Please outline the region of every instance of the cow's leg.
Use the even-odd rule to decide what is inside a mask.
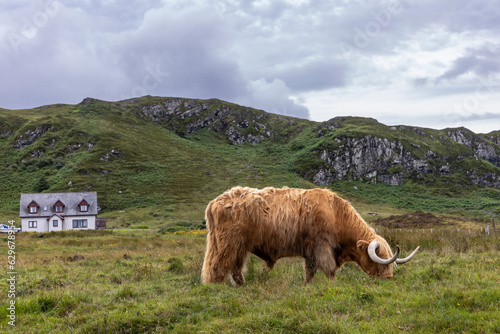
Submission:
[[[326,240],[313,242],[310,240],[306,240],[307,249],[306,252],[304,268],[305,272],[305,282],[309,283],[318,268],[324,272],[330,279],[334,279],[337,268],[335,259],[330,245]]]
[[[207,238],[207,248],[202,269],[202,274],[201,278],[203,284],[210,283],[221,283],[225,281],[228,271],[228,270],[224,261],[224,255],[221,251],[219,247],[217,247],[216,239],[213,231],[209,231]]]
[[[271,271],[269,270],[273,269],[274,266],[276,262],[274,261],[268,260],[270,261],[266,261],[266,263],[268,271]]]
[[[303,257],[305,258],[304,266],[305,278],[305,282],[306,284],[310,282],[316,272],[317,268],[317,265],[315,256],[315,252],[316,244],[314,240],[315,239],[307,238],[305,240],[305,245]]]
[[[208,270],[208,276],[207,274],[208,279],[207,282],[216,283],[224,283],[226,280],[227,276],[229,272],[229,268],[225,259],[221,254],[217,254],[217,255],[214,260],[213,259],[212,265]]]
[[[234,251],[229,247],[222,247],[216,248],[211,245],[207,246],[207,250],[202,270],[202,283],[224,283],[229,273],[234,266]]]
[[[256,249],[258,248],[252,250],[252,253],[266,262],[266,263],[268,270],[271,270],[274,266],[276,262],[276,261],[272,259],[269,255],[260,249]]]
[[[235,259],[234,266],[231,275],[236,286],[239,286],[245,283],[245,280],[243,274],[243,270],[247,261],[248,257],[248,253],[245,251],[241,250],[237,255]]]
[[[305,284],[309,283],[315,274],[317,269],[316,260],[313,256],[307,256],[306,255],[304,264],[305,278]]]
[[[326,241],[318,244],[315,251],[315,255],[316,263],[319,269],[323,271],[328,278],[332,279],[335,277],[335,273],[337,269],[337,265],[330,245]]]

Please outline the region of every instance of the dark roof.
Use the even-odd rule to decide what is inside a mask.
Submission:
[[[53,214],[51,216],[47,217],[47,221],[48,220],[54,217],[58,217],[59,219],[64,220],[64,217],[57,213]]]
[[[72,216],[97,215],[97,196],[96,192],[69,192],[67,193],[41,193],[21,194],[20,203],[20,217],[47,217],[52,216],[55,212],[54,204],[58,201],[61,201],[65,205],[62,213],[58,213],[62,216]],[[30,214],[28,211],[28,205],[34,200],[39,206],[38,213],[34,214]],[[80,212],[78,204],[84,200],[88,203],[88,212]]]

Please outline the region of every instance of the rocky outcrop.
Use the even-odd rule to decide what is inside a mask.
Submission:
[[[89,142],[87,143],[72,143],[67,145],[66,150],[69,153],[71,153],[83,148],[88,151],[88,150],[92,149],[95,145],[94,143]]]
[[[331,130],[339,128],[340,126],[339,122],[336,121],[336,119],[332,119],[322,123],[319,127],[316,128],[316,134],[318,138],[324,136],[326,132],[326,130]]]
[[[104,154],[100,159],[102,161],[108,162],[112,160],[113,159],[119,158],[120,159],[124,158],[124,152],[119,150],[112,149],[112,150]]]
[[[488,134],[490,135],[485,135],[484,137],[488,140],[495,144],[500,146],[500,135]]]
[[[452,145],[459,154],[450,159],[450,155],[440,155],[427,148],[427,144],[418,142],[403,141],[396,139],[389,139],[373,135],[335,137],[331,140],[335,143],[334,148],[327,148],[314,152],[320,159],[326,162],[327,169],[323,166],[309,174],[316,185],[325,186],[339,180],[358,180],[370,183],[381,183],[389,185],[400,185],[408,178],[421,178],[427,174],[433,174],[437,176],[449,175],[455,172],[461,172],[461,160],[473,158],[487,161],[500,168],[500,151],[496,143],[499,137],[494,135],[484,138],[463,128],[448,131],[445,137],[438,137],[443,145]],[[471,170],[466,173],[471,183],[481,185],[500,188],[500,173],[484,170],[480,171]],[[343,126],[334,119],[324,123],[314,130],[318,138],[322,137],[329,131]],[[411,128],[403,126],[389,128],[394,131],[411,131],[422,137],[433,139],[434,135],[419,128]],[[456,146],[453,142],[464,146]]]
[[[458,143],[462,144],[466,146],[474,152],[476,158],[482,159],[488,161],[498,167],[500,167],[500,151],[494,148],[492,144],[487,141],[480,136],[476,135],[472,132],[464,128],[460,128],[452,131],[448,131],[448,136],[454,141]],[[490,136],[490,138],[486,137],[496,144],[500,140],[497,136]]]
[[[12,134],[12,130],[8,129],[1,129],[0,132],[0,137],[10,137]]]
[[[91,103],[100,102],[104,102],[102,101],[94,98],[88,97],[86,98],[79,103],[81,105],[86,105]]]
[[[492,172],[481,174],[474,170],[470,170],[465,173],[474,184],[497,188],[500,188],[500,175]]]
[[[17,149],[21,149],[33,143],[41,136],[47,131],[51,131],[55,128],[52,125],[48,124],[44,125],[42,125],[34,129],[30,129],[21,134],[14,142],[14,143],[13,147]]]
[[[40,150],[33,150],[35,151],[31,152],[31,157],[34,158],[39,158],[43,156],[44,154],[44,152]]]
[[[330,168],[330,170],[321,169],[313,178],[313,182],[318,185],[322,186],[330,184],[336,180],[352,179],[353,180],[360,180],[372,183],[378,182],[391,185],[401,185],[406,175],[413,171],[419,174],[428,173],[432,173],[433,170],[427,161],[413,157],[410,151],[399,141],[389,141],[388,139],[370,135],[366,135],[360,138],[345,137],[335,139],[341,144],[335,149],[325,149],[319,152],[320,158],[326,162]]]
[[[265,119],[269,116],[264,111],[251,110],[248,108],[233,108],[226,104],[222,104],[217,100],[209,100],[202,102],[195,100],[178,99],[174,98],[153,105],[143,106],[138,113],[139,116],[152,122],[158,123],[167,128],[183,136],[188,136],[202,129],[212,130],[225,136],[229,143],[236,145],[247,143],[253,144],[257,144],[261,142],[272,135],[265,125],[259,121]]]

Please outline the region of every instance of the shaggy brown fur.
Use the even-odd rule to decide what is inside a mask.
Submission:
[[[317,269],[322,270],[329,278],[334,278],[336,270],[348,261],[354,261],[369,275],[383,278],[392,277],[393,264],[387,265],[375,264],[367,254],[367,247],[371,241],[378,240],[380,245],[376,253],[382,258],[390,258],[393,254],[387,242],[370,228],[349,203],[330,191],[322,189],[277,189],[269,187],[262,189],[235,187],[219,196],[208,204],[206,211],[206,219],[208,232],[206,253],[202,270],[202,283],[224,282],[230,272],[236,286],[244,283],[243,269],[250,252],[264,260],[270,269],[274,266],[275,262],[282,257],[300,256],[305,258],[304,270],[306,283],[312,279]]]

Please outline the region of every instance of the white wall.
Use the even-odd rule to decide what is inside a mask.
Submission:
[[[48,230],[51,231],[60,231],[62,230],[63,220],[60,218],[56,216],[52,216],[48,222]],[[54,220],[58,220],[58,226],[56,227],[53,226],[53,222]]]
[[[39,218],[41,217],[33,218],[22,218],[22,232],[46,232],[50,231],[73,230],[71,229],[80,230],[95,230],[96,226],[96,216],[66,216],[63,221],[59,217],[51,217],[50,221],[47,221],[47,218]],[[87,218],[87,228],[73,228],[73,220],[75,219],[82,220]],[[37,228],[28,228],[28,221],[37,221]],[[53,220],[57,218],[59,222],[58,227],[53,228]]]
[[[47,232],[48,230],[48,226],[46,218],[39,218],[41,217],[36,218],[32,217],[34,218],[22,218],[22,231],[25,232]],[[37,221],[37,227],[35,228],[29,228],[28,226],[28,222],[31,221]]]
[[[96,220],[96,216],[66,216],[64,220],[64,225],[63,229],[66,230],[74,229],[75,230],[95,230],[96,224],[95,225]],[[74,219],[79,220],[87,219],[87,228],[73,228],[73,220],[76,220]]]

